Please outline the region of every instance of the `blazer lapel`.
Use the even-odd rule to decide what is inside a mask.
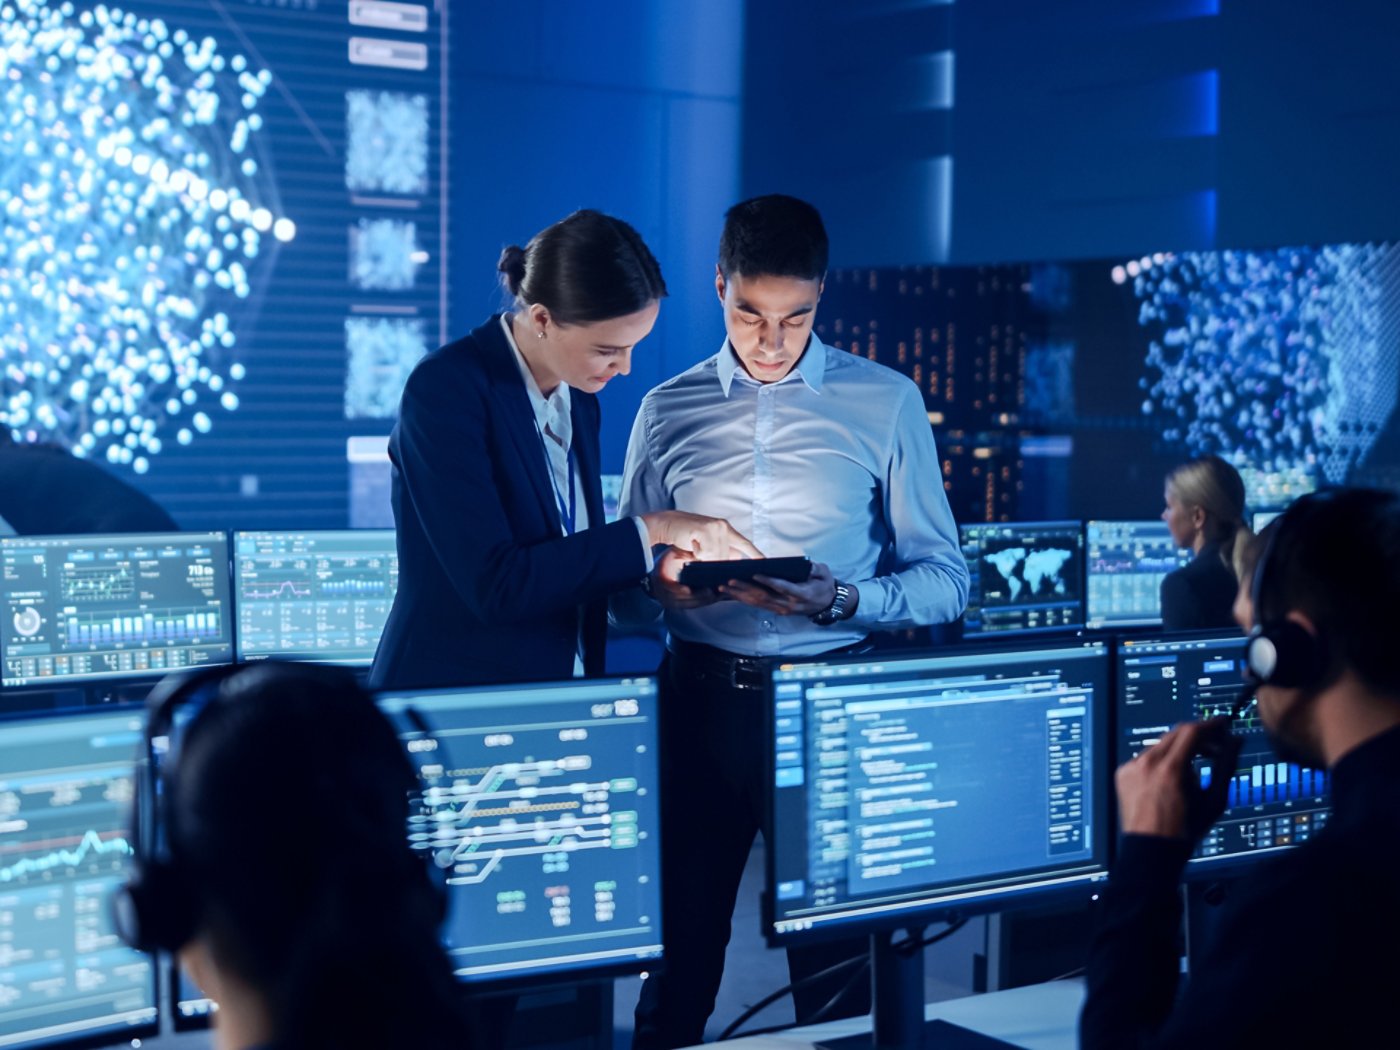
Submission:
[[[501,417],[539,502],[541,513],[556,528],[562,527],[558,508],[549,478],[549,468],[534,420],[534,413],[525,384],[519,372],[514,352],[501,329],[498,316],[477,330],[492,384],[501,409]]]

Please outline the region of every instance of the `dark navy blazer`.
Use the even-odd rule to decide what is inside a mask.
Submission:
[[[371,687],[401,689],[512,681],[565,679],[572,676],[582,606],[585,672],[602,674],[606,632],[606,595],[640,580],[648,568],[636,527],[630,519],[604,525],[599,463],[599,408],[596,396],[572,390],[573,448],[591,527],[565,537],[544,451],[525,383],[497,315],[467,336],[426,356],[409,376],[389,446],[400,570],[398,590],[371,670]]]

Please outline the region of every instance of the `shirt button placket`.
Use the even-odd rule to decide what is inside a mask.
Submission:
[[[758,391],[754,444],[754,473],[755,481],[754,520],[754,543],[763,551],[772,546],[772,537],[770,512],[773,495],[773,475],[770,451],[774,426],[774,388],[763,384]],[[776,651],[775,620],[767,611],[755,610],[760,628],[768,635],[760,640],[761,647],[768,651]]]

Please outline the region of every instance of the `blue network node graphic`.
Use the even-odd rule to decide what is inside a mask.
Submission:
[[[346,185],[351,191],[407,195],[422,195],[428,192],[429,136],[429,107],[427,96],[385,91],[352,90],[346,93],[347,152],[346,159]]]
[[[405,383],[413,367],[428,350],[423,321],[374,318],[354,318],[346,321],[347,373],[345,393],[345,415],[347,419],[364,418],[392,418],[396,416]]]
[[[362,290],[391,291],[404,291],[412,288],[419,268],[428,257],[418,247],[416,223],[386,219],[361,219],[350,231],[350,277],[353,284]]]
[[[1047,341],[1030,346],[1025,356],[1024,369],[1025,411],[1027,420],[1040,425],[1069,425],[1075,418],[1074,368],[1076,357],[1076,345],[1071,341]]]
[[[1400,368],[1400,249],[1391,244],[1348,244],[1316,248],[1159,254],[1112,268],[1113,281],[1130,282],[1140,304],[1139,322],[1149,334],[1142,412],[1161,421],[1165,440],[1183,442],[1195,455],[1210,452],[1269,472],[1320,471],[1327,481],[1340,484],[1367,455],[1395,409]]]
[[[169,438],[185,445],[213,426],[207,407],[235,411],[239,398],[230,386],[246,374],[242,363],[230,362],[238,339],[225,307],[252,296],[270,267],[278,245],[295,237],[295,224],[283,215],[259,134],[263,121],[256,108],[273,80],[269,72],[253,70],[246,58],[159,19],[143,18],[114,6],[8,0],[0,4],[0,72],[4,72],[0,126],[0,422],[15,434],[49,440],[143,473]]]

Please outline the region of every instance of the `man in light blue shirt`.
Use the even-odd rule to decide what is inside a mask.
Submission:
[[[628,515],[672,508],[726,518],[768,556],[807,555],[815,565],[805,584],[763,577],[701,592],[679,584],[679,569],[696,554],[667,552],[641,589],[613,599],[614,619],[626,623],[664,614],[670,637],[663,671],[663,837],[667,968],[646,982],[637,1011],[636,1050],[700,1043],[719,983],[740,876],[763,815],[764,656],[806,656],[860,648],[870,632],[954,621],[966,605],[968,579],[921,393],[906,377],[863,358],[825,346],[812,331],[827,266],[828,244],[820,214],[805,202],[776,194],[740,203],[726,217],[715,281],[729,337],[717,354],[649,392],[641,407],[629,443],[619,512]],[[798,1022],[811,1020],[855,972],[849,970],[829,980],[805,982],[794,994]],[[861,950],[858,944],[828,950],[789,950],[789,968],[796,981]],[[868,1010],[868,982],[857,981],[828,1017]]]

